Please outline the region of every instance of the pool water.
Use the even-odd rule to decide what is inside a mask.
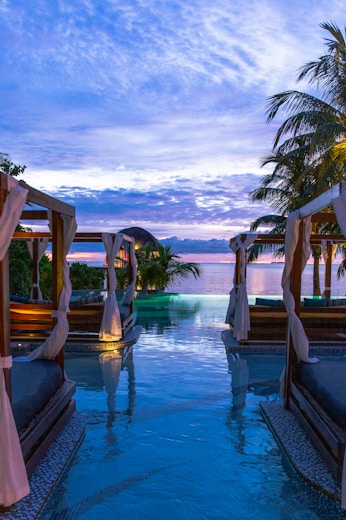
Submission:
[[[104,354],[66,353],[66,371],[69,377],[77,382],[77,410],[86,417],[86,435],[60,485],[42,516],[43,520],[70,519],[87,520],[124,518],[128,520],[237,519],[273,520],[282,519],[327,519],[319,509],[313,493],[289,467],[261,414],[259,401],[279,399],[278,379],[284,365],[284,356],[266,354],[232,355],[227,353],[221,339],[228,297],[205,295],[159,298],[150,302],[138,302],[137,321],[143,328],[139,341],[131,349]]]

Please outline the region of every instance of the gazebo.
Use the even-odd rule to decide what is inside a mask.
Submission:
[[[230,239],[230,246],[235,255],[235,261],[233,287],[230,293],[230,299],[225,321],[232,329],[234,338],[241,343],[254,342],[284,342],[286,338],[287,318],[287,312],[282,298],[265,298],[257,297],[254,304],[248,305],[247,282],[248,251],[251,246],[283,246],[285,242],[285,234],[267,234],[242,233]],[[331,298],[332,251],[334,246],[344,244],[346,240],[342,234],[311,234],[308,240],[309,246],[318,245],[323,246],[325,266],[324,289],[323,299],[307,298],[303,299],[300,293],[296,308],[306,329],[308,337],[317,341],[334,341],[337,334],[343,331],[346,318],[345,300]],[[336,222],[334,213],[319,213],[311,215],[311,222]],[[346,339],[339,335],[339,340],[342,341]]]
[[[75,410],[75,402],[73,398],[75,383],[66,377],[64,369],[64,346],[68,332],[67,310],[71,292],[68,266],[66,257],[76,230],[75,211],[73,207],[43,193],[5,174],[0,171],[0,410],[0,505],[8,507],[30,493],[28,476],[35,468],[71,417]],[[44,219],[49,223],[52,240],[52,264],[53,268],[52,299],[53,326],[49,337],[27,357],[21,360],[12,357],[10,331],[9,279],[8,248],[18,222],[23,216],[22,212],[26,202],[39,206],[41,209],[31,211],[30,217]]]

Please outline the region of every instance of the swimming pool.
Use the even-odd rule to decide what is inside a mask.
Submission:
[[[138,304],[138,322],[143,328],[141,337],[133,349],[100,355],[96,354],[66,353],[66,370],[69,377],[77,382],[77,410],[86,417],[87,426],[85,438],[49,505],[41,516],[42,520],[86,520],[123,518],[131,519],[205,519],[210,520],[233,519],[331,519],[330,513],[324,511],[315,493],[290,469],[263,418],[258,405],[261,400],[279,400],[278,379],[284,365],[284,356],[271,354],[227,355],[221,337],[229,297],[209,295],[191,296],[168,297]]]

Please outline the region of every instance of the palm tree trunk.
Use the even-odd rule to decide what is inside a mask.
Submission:
[[[320,257],[321,253],[320,246],[315,246],[310,249],[312,249],[313,263],[313,296],[321,296],[320,279]]]

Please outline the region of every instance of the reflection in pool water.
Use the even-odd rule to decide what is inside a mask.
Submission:
[[[44,520],[53,519],[86,520],[123,518],[132,519],[206,519],[211,520],[252,518],[270,520],[299,518],[330,519],[330,512],[324,513],[317,496],[288,467],[260,412],[258,404],[261,400],[279,400],[279,379],[284,363],[284,355],[255,354],[241,355],[227,353],[221,340],[228,297],[206,296],[180,296],[163,302],[164,310],[159,308],[145,321],[145,313],[137,313],[144,329],[138,343],[128,350],[104,354],[67,354],[66,370],[69,377],[77,381],[77,409],[87,417],[86,437],[49,506],[42,516]]]

